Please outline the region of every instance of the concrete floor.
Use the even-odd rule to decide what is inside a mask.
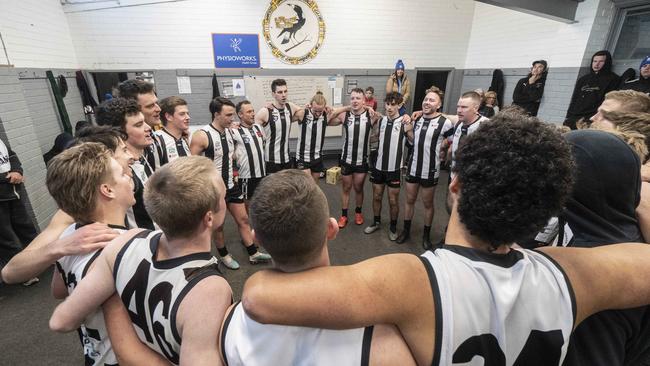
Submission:
[[[0,365],[83,365],[82,351],[76,332],[62,335],[51,332],[48,328],[48,319],[57,303],[49,293],[49,282],[51,278],[51,270],[40,276],[41,282],[31,287],[0,285]],[[372,185],[366,181],[363,213],[367,222],[360,226],[351,223],[341,231],[336,239],[328,244],[332,265],[342,265],[349,264],[383,254],[402,252],[418,254],[422,253],[421,241],[423,212],[421,202],[417,203],[411,231],[411,241],[399,246],[387,238],[389,216],[387,199],[385,196],[382,212],[383,228],[370,235],[363,234],[363,229],[372,219]],[[245,280],[256,271],[270,266],[268,265],[249,265],[234,224],[231,218],[227,215],[226,224],[226,237],[228,248],[243,266],[237,271],[222,269],[234,292],[235,300],[239,300]],[[434,221],[431,238],[434,243],[441,239],[448,217],[445,207],[447,174],[443,172],[436,192]],[[326,184],[322,178],[319,184],[328,197],[332,217],[338,218],[340,214],[340,187]],[[405,197],[405,190],[403,186],[400,198],[400,214],[397,230],[401,230]],[[350,202],[355,202],[353,193]]]

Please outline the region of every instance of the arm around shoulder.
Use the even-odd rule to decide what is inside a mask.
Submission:
[[[417,308],[430,310],[434,304],[422,305],[423,300],[433,302],[425,269],[417,256],[404,254],[393,254],[374,258],[349,266],[333,266],[317,268],[299,273],[288,274],[270,270],[258,272],[249,278],[245,285],[242,301],[245,310],[252,318],[263,323],[270,323],[308,326],[333,329],[347,329],[383,323],[400,324],[402,317],[412,313]]]
[[[646,279],[650,278],[650,267],[648,263],[650,256],[650,245],[639,243],[623,243],[625,244],[606,245],[593,248],[570,248],[548,247],[537,249],[549,255],[562,267],[568,278],[575,294],[576,310],[575,326],[594,313],[609,309],[625,309],[650,304],[650,282]]]
[[[262,126],[265,126],[268,122],[269,117],[269,113],[267,108],[261,108],[256,114],[254,119],[256,123]]]

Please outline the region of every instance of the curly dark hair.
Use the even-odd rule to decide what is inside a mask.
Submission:
[[[117,88],[118,90],[119,97],[137,100],[139,94],[146,94],[154,92],[154,84],[150,82],[142,80],[136,79],[129,79],[119,84]]]
[[[126,117],[134,115],[140,112],[138,104],[135,100],[122,98],[114,98],[110,100],[102,102],[96,109],[96,121],[99,126],[109,126],[118,128],[125,132],[126,130]]]
[[[460,145],[456,157],[455,168],[460,184],[460,193],[458,208],[460,219],[471,234],[495,248],[518,241],[540,230],[551,217],[559,213],[570,194],[574,180],[574,163],[570,147],[557,130],[535,118],[507,114],[498,114],[489,121],[484,123]]]

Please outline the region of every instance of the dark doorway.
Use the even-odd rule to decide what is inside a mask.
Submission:
[[[112,94],[113,89],[116,88],[119,83],[128,79],[127,73],[123,72],[119,73],[115,72],[93,72],[93,78],[97,89],[97,93],[100,103],[106,99],[106,94]]]
[[[421,105],[425,95],[425,91],[432,86],[436,86],[445,92],[446,90],[449,71],[420,70],[418,70],[417,74],[415,91],[413,101],[413,111],[421,110]]]

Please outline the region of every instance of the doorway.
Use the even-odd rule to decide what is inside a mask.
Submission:
[[[449,74],[449,70],[417,70],[416,85],[413,100],[413,111],[421,110],[421,105],[424,98],[426,90],[432,86],[436,86],[444,92],[446,92],[447,86],[447,82]]]
[[[128,79],[127,72],[95,72],[92,73],[95,85],[97,89],[97,93],[100,103],[107,99],[107,94],[112,94],[114,89],[118,86],[119,83]]]

